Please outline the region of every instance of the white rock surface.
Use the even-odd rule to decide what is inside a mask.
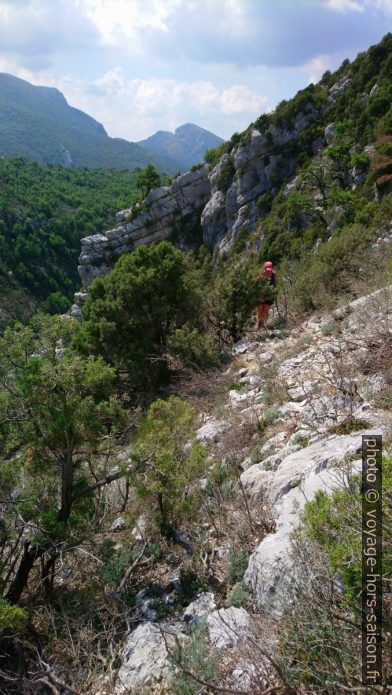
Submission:
[[[374,429],[343,436],[334,435],[289,455],[282,461],[275,474],[261,470],[258,463],[242,474],[252,480],[253,490],[265,486],[276,518],[276,532],[266,536],[251,556],[244,580],[246,585],[256,597],[261,612],[270,616],[279,616],[283,609],[287,596],[287,583],[293,571],[290,558],[290,534],[300,521],[300,514],[306,502],[314,498],[317,491],[323,490],[329,493],[342,484],[342,477],[336,464],[348,457],[353,458],[361,449],[363,433],[374,433]]]
[[[144,686],[153,686],[170,677],[171,671],[165,640],[167,641],[169,648],[174,646],[176,631],[170,626],[160,626],[165,631],[165,639],[158,626],[152,623],[146,623],[139,626],[130,634],[122,655],[122,663],[118,673],[115,695],[120,695],[133,692],[133,689],[140,688]],[[182,635],[180,639],[186,639]]]
[[[183,620],[192,627],[198,623],[202,617],[206,616],[216,610],[216,605],[214,596],[212,592],[204,592],[199,595],[192,603],[187,606],[183,614]]]
[[[227,421],[219,420],[212,417],[211,418],[207,418],[205,423],[197,430],[196,435],[197,440],[201,442],[209,442],[207,441],[215,442],[219,441],[222,434],[229,429],[230,425]]]
[[[226,609],[220,609],[215,611],[207,617],[207,624],[211,643],[214,648],[219,649],[229,649],[240,645],[246,642],[251,636],[250,623],[250,617],[246,610],[242,608],[231,607]]]

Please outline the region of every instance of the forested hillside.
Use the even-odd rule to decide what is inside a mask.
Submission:
[[[151,163],[161,171],[173,173],[179,169],[179,163],[174,163],[162,153],[157,153],[147,150],[139,145],[120,138],[110,138],[101,124],[85,113],[69,105],[61,92],[54,88],[36,86],[8,74],[0,73],[0,156],[24,156],[39,162],[74,167],[135,169]]]
[[[141,146],[162,155],[168,156],[175,162],[180,163],[182,168],[186,170],[197,164],[203,160],[206,150],[217,146],[223,143],[223,139],[208,131],[194,124],[187,123],[180,126],[176,129],[174,133],[167,131],[159,131],[146,139],[137,143]]]
[[[343,695],[348,692],[389,695],[391,679],[392,473],[392,85],[392,37],[390,33],[376,46],[304,90],[206,155],[206,163],[159,188],[159,175],[149,167],[136,179],[128,172],[69,170],[12,160],[1,160],[2,257],[4,284],[12,274],[48,310],[24,322],[10,322],[0,334],[0,656],[0,695],[190,695],[230,693],[240,695]],[[381,496],[383,543],[368,595],[382,593],[378,623],[379,668],[379,683],[363,686],[362,655],[363,621],[373,612],[362,608],[362,437],[374,442],[374,435],[383,437]],[[51,316],[63,299],[46,293],[71,291],[81,233],[80,275],[85,285],[70,315]],[[255,328],[256,305],[270,303],[269,321]],[[268,257],[277,267],[278,287],[261,273]]]
[[[40,304],[54,293],[61,293],[57,298],[57,310],[64,310],[70,305],[69,301],[78,286],[77,263],[81,237],[100,232],[114,224],[114,214],[134,201],[139,193],[137,186],[139,172],[116,170],[67,169],[57,166],[44,165],[18,158],[0,159],[0,305],[6,315],[15,315],[26,310],[26,301],[33,300]],[[18,306],[10,306],[11,291],[18,288],[26,293],[12,295]],[[56,309],[56,297],[45,306],[49,309]]]

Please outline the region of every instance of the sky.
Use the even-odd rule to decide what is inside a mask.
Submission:
[[[392,0],[0,0],[0,72],[7,72],[39,85],[55,86],[62,91],[70,105],[81,109],[102,123],[110,136],[138,141],[160,130],[172,131],[182,123],[193,122],[227,139],[233,132],[242,130],[261,113],[272,110],[282,99],[287,99],[311,82],[317,81],[327,69],[336,69],[345,58],[353,58],[392,30]]]

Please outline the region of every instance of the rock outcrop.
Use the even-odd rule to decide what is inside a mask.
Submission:
[[[248,234],[254,230],[260,215],[257,205],[258,198],[264,193],[276,194],[283,180],[292,178],[297,165],[297,159],[292,146],[306,126],[312,123],[317,115],[316,109],[310,103],[296,116],[290,128],[271,125],[266,134],[254,127],[231,152],[224,155],[212,170],[206,165],[179,176],[169,186],[153,189],[143,202],[118,213],[116,219],[117,226],[103,234],[96,234],[82,239],[78,270],[85,291],[96,276],[107,273],[122,254],[133,250],[139,245],[170,238],[181,250],[196,248],[203,244],[212,250],[217,245],[223,250],[229,249],[240,233]],[[85,292],[76,293],[72,315],[80,319],[82,305],[85,299]]]
[[[171,238],[181,247],[188,248],[199,244],[197,232],[201,212],[210,194],[210,186],[207,166],[195,171],[186,173],[176,178],[170,186],[153,189],[141,204],[120,212],[116,216],[117,227],[102,234],[98,234],[81,239],[82,246],[78,269],[84,288],[88,287],[95,276],[104,274],[109,270],[120,255],[135,249],[138,245]]]
[[[276,516],[276,531],[266,536],[251,556],[245,575],[245,583],[255,597],[261,612],[270,617],[278,617],[287,604],[287,598],[290,592],[290,582],[294,575],[290,553],[291,547],[291,533],[300,522],[300,514],[306,502],[312,500],[320,489],[328,493],[343,485],[344,477],[337,467],[344,459],[352,458],[360,452],[362,444],[362,434],[374,434],[375,429],[344,436],[333,435],[299,451],[288,455],[280,464],[275,474],[269,476],[268,485],[265,475],[268,471],[255,476],[257,482],[260,476],[260,483],[267,487],[269,498]],[[252,471],[252,467],[242,476],[246,476]]]
[[[117,684],[115,691],[116,695],[134,692],[135,689],[155,686],[163,680],[167,681],[172,673],[168,650],[175,647],[177,632],[172,626],[159,626],[151,622],[147,622],[138,626],[130,635],[124,649],[122,657],[122,663],[118,673]],[[183,635],[181,639],[186,639]]]

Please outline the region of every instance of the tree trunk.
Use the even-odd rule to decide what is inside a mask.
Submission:
[[[15,576],[6,595],[6,599],[12,603],[17,603],[27,584],[30,573],[35,563],[47,550],[36,545],[31,546],[27,540],[24,545],[24,550],[22,558]],[[58,515],[58,520],[62,522],[66,522],[71,514],[73,499],[72,500],[73,477],[73,453],[70,446],[62,463],[61,502],[61,506]]]
[[[62,463],[61,499],[61,507],[58,516],[59,521],[66,522],[70,515],[72,507],[73,475],[73,459],[72,450],[68,449]]]
[[[19,599],[25,588],[32,568],[37,559],[41,557],[46,550],[35,545],[30,547],[30,544],[27,540],[24,545],[24,550],[22,558],[15,576],[5,597],[10,603],[16,603]]]

